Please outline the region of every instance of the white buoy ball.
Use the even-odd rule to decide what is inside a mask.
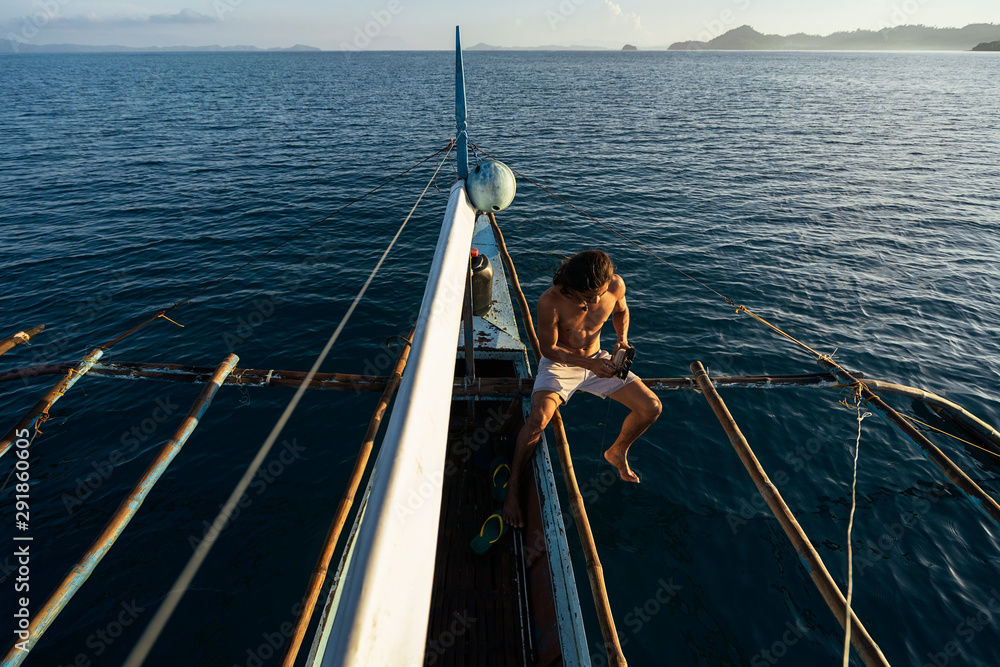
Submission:
[[[491,160],[480,164],[470,171],[466,184],[469,197],[472,204],[478,211],[487,212],[498,212],[507,208],[514,198],[516,191],[516,184],[513,172],[502,162]]]

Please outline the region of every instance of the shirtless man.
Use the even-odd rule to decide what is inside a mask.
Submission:
[[[540,296],[537,309],[537,331],[542,355],[533,389],[531,413],[518,436],[503,514],[504,519],[510,526],[523,527],[523,518],[520,506],[520,478],[555,410],[578,390],[614,399],[633,410],[625,419],[619,437],[604,454],[605,459],[617,468],[623,480],[636,483],[640,480],[628,465],[627,455],[629,447],[660,415],[661,405],[657,397],[631,371],[624,381],[614,377],[615,367],[610,361],[614,351],[628,347],[629,310],[625,298],[625,284],[606,253],[589,249],[565,261],[553,277],[553,285]],[[600,331],[610,316],[618,339],[611,353],[601,350]]]

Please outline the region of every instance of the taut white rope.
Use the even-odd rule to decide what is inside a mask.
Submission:
[[[862,422],[865,417],[872,416],[870,412],[861,413],[861,398],[860,393],[857,398],[858,426],[858,433],[855,447],[851,499],[851,505],[847,535],[848,583],[846,597],[846,605],[845,634],[842,667],[848,667],[850,658],[851,612],[851,605],[853,589],[853,565],[852,532],[856,503],[856,496],[857,474]]]

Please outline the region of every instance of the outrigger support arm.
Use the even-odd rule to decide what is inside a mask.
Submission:
[[[202,391],[173,436],[163,447],[98,537],[81,559],[66,576],[57,589],[35,613],[29,629],[26,649],[12,647],[4,659],[3,666],[16,667],[22,663],[41,636],[89,577],[135,515],[153,487],[191,435],[208,408],[214,396],[226,377],[236,365],[238,357],[231,353],[217,368],[209,383]]]
[[[830,373],[847,383],[857,386],[858,390],[866,405],[871,407],[887,421],[898,429],[923,451],[926,458],[936,466],[989,517],[1000,525],[1000,505],[969,477],[936,446],[879,397],[873,393],[866,385],[825,357],[819,362],[829,369]]]
[[[839,622],[844,625],[848,611],[846,600],[805,533],[760,464],[725,404],[714,388],[701,362],[695,360],[690,366],[698,384],[761,495],[768,505],[809,571],[810,576]],[[890,666],[885,657],[854,612],[850,609],[851,627],[851,642],[866,666],[879,665]]]
[[[963,430],[989,448],[996,454],[1000,455],[1000,431],[990,425],[959,405],[937,394],[921,389],[878,380],[865,380],[865,384],[874,391],[896,394],[924,402],[937,412],[944,415],[953,421]],[[858,377],[857,373],[851,374]]]
[[[44,329],[46,325],[38,325],[12,335],[0,341],[0,356],[16,346],[28,341],[35,335]]]
[[[95,364],[89,371],[89,376],[110,377],[132,380],[154,380],[200,384],[206,383],[214,367],[158,363],[115,361]],[[717,388],[741,387],[765,389],[788,388],[835,388],[845,386],[825,373],[791,375],[713,376],[712,381]],[[235,368],[224,384],[246,387],[299,387],[308,372],[271,369]],[[390,379],[386,376],[336,373],[315,373],[307,389],[374,392],[383,390]],[[517,377],[501,378],[478,378],[473,384],[462,380],[455,382],[455,394],[463,396],[502,393],[530,395],[533,381]],[[70,361],[11,370],[0,374],[0,384],[39,376],[64,374],[76,364]],[[692,390],[698,387],[690,376],[674,378],[642,378],[643,382],[653,391]],[[922,396],[926,402],[936,405],[945,399],[919,389],[866,380],[870,386],[885,387],[885,391],[915,397]],[[977,422],[986,433],[994,433],[995,429],[966,412],[968,420]],[[1000,436],[994,441],[1000,454]],[[941,403],[960,410],[954,403]],[[862,373],[851,373],[856,377],[863,378]]]

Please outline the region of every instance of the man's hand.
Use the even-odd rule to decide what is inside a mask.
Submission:
[[[620,349],[630,349],[631,346],[628,344],[627,340],[621,340],[616,343],[611,352],[612,358],[616,352]]]
[[[610,359],[604,358],[593,358],[589,369],[596,375],[601,378],[610,378],[614,376],[616,369]]]

